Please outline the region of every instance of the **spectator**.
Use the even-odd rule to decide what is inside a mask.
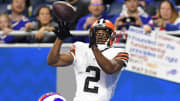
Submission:
[[[125,27],[125,29],[128,29],[129,25],[141,26],[148,23],[149,22],[151,18],[148,14],[143,11],[145,10],[139,9],[138,10],[139,1],[137,0],[125,0],[125,5],[127,8],[128,9],[123,9],[121,13],[114,16],[112,20],[113,23],[115,23],[115,28],[117,29],[121,29]]]
[[[25,24],[29,22],[29,19],[24,16],[23,13],[25,9],[26,4],[26,0],[13,0],[11,4],[12,10],[12,14],[11,12],[10,17],[12,25],[13,30],[19,30],[24,31],[25,27]]]
[[[76,27],[76,30],[88,30],[93,22],[96,20],[101,18],[108,19],[108,18],[104,12],[105,6],[104,8],[103,0],[91,0],[89,5],[88,8],[89,11],[91,13],[89,14],[88,15],[81,18],[79,20]],[[72,41],[73,42],[78,41],[89,42],[89,38],[87,36],[85,37],[81,36],[83,37],[80,36],[78,37],[74,37]]]
[[[178,13],[176,9],[170,1],[166,0],[162,1],[158,10],[157,13],[156,19],[150,21],[150,25],[153,29],[156,28],[160,28],[160,30],[172,31],[179,30],[180,28],[180,19],[178,15]],[[152,30],[149,26],[149,28],[146,28],[145,31],[150,32]]]
[[[90,14],[81,18],[80,19],[78,22],[76,29],[77,30],[88,30],[93,22],[98,19],[102,18],[107,19],[107,16],[103,13],[104,9],[103,0],[91,0],[89,5],[88,9],[90,13]]]
[[[45,43],[50,42],[54,42],[55,38],[55,36],[49,36],[44,34],[45,31],[53,31],[55,26],[57,26],[57,24],[56,23],[52,21],[51,9],[47,6],[42,6],[38,9],[36,17],[37,21],[38,22],[27,23],[26,25],[26,29],[27,31],[32,29],[33,30],[38,30],[38,31],[35,36],[35,41],[37,42],[41,42]]]
[[[15,37],[9,35],[7,34],[13,31],[11,27],[11,22],[9,17],[8,14],[0,14],[0,31],[4,32],[1,34],[0,35],[0,43],[10,43],[15,42]]]
[[[12,0],[11,6],[12,10],[11,14],[9,16],[11,20],[12,28],[13,30],[24,31],[25,27],[25,24],[29,22],[29,19],[28,18],[24,16],[24,11],[26,7],[26,0]],[[26,37],[27,36],[16,36],[16,41],[19,42],[27,42]]]

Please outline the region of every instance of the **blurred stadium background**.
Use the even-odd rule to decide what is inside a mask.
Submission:
[[[36,101],[42,95],[48,92],[57,92],[63,95],[68,101],[72,101],[74,95],[75,89],[75,83],[73,71],[71,67],[66,69],[62,68],[57,69],[47,65],[46,60],[49,51],[53,43],[14,43],[8,44],[4,43],[0,43],[0,101]],[[116,88],[115,93],[111,101],[145,101],[143,100],[150,101],[179,101],[180,97],[180,84],[160,79],[139,74],[125,70],[124,70],[121,75]],[[52,8],[52,3],[58,0],[26,0],[26,9],[23,13],[32,21],[36,19],[36,13],[38,8],[42,5],[47,5]],[[116,8],[123,4],[121,3],[125,0],[103,0],[106,4],[106,11],[109,16],[112,16],[121,11],[121,6],[119,10]],[[5,12],[9,13],[12,11],[10,6],[11,0],[0,0],[0,14]],[[10,33],[15,36],[22,35],[30,35],[35,34],[32,32],[14,31]],[[151,5],[155,5],[158,9],[158,2],[162,0],[146,0]],[[180,13],[180,0],[174,0],[177,9]],[[124,37],[122,34],[122,43],[118,43],[120,48],[124,48],[125,44],[124,41]],[[88,33],[85,31],[73,31],[77,35],[85,35],[82,33]],[[67,51],[72,44],[66,44],[64,46],[63,51]],[[52,35],[52,32],[45,32],[47,33]],[[88,0],[83,0],[83,2],[88,2]]]

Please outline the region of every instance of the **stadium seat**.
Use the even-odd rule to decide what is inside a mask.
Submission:
[[[174,0],[176,5],[179,6],[180,6],[180,0]]]
[[[8,5],[10,4],[4,3],[0,3],[0,13],[8,13]]]
[[[4,0],[0,0],[0,4],[4,3]]]
[[[115,15],[121,12],[123,3],[117,2],[112,2],[114,3],[110,4],[110,8],[109,6],[108,8],[105,12],[107,13],[107,16],[111,18]]]
[[[0,3],[11,3],[12,0],[0,0]]]

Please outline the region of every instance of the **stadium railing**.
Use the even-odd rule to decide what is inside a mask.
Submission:
[[[14,31],[8,34],[9,35],[19,36],[30,35],[34,35],[38,32],[36,31],[32,31],[28,32],[24,31]],[[89,31],[78,31],[72,30],[70,31],[72,35],[77,36],[87,36],[89,33]],[[166,32],[167,34],[174,35],[180,35],[180,31],[170,31]],[[51,35],[55,35],[53,34],[55,33],[51,32],[46,31],[45,34]],[[118,35],[120,31],[118,30],[116,32]],[[2,33],[4,32],[0,31],[0,35],[4,34]],[[164,30],[163,32],[165,32]]]
[[[46,43],[16,43],[10,44],[2,43],[4,44],[0,44],[0,47],[52,47],[53,43],[48,44]],[[7,35],[19,36],[34,35],[38,32],[36,31],[32,31],[28,32],[24,31],[14,31],[10,33]],[[78,31],[72,30],[70,31],[72,35],[77,36],[87,36],[89,32],[90,31]],[[169,31],[167,32],[163,31],[166,33],[171,35],[175,35],[180,36],[180,31]],[[126,44],[124,43],[115,43],[117,44],[113,44],[113,46],[118,47],[125,47]],[[46,31],[44,34],[51,35],[55,35],[53,34],[55,33],[51,32]],[[65,43],[65,47],[69,47],[73,44],[70,43]],[[116,30],[118,31],[116,31],[117,35],[121,33],[120,32],[121,31]],[[0,31],[0,35],[4,34],[2,33],[4,32]],[[122,33],[120,34],[128,34],[126,33]]]
[[[4,44],[0,44],[0,47],[50,47],[54,44],[52,43],[47,43],[49,44],[45,43],[14,43],[10,44],[2,43]],[[28,32],[24,31],[15,31],[11,32],[7,35],[20,36],[34,35],[38,32],[36,31],[32,31]],[[89,32],[90,31],[72,31],[74,30],[70,31],[73,36],[88,36]],[[121,44],[114,44],[114,46],[119,47],[123,47],[126,45],[123,43],[119,43]],[[50,32],[47,31],[43,33],[48,35],[52,36],[50,35],[55,35],[54,32]],[[69,47],[73,44],[70,43],[65,43],[65,47]],[[2,33],[4,32],[0,31],[0,35],[4,34]],[[116,31],[116,33],[118,33],[121,31]]]

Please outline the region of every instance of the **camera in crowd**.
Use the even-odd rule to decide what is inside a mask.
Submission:
[[[126,17],[121,20],[123,23],[135,23],[136,22],[136,18],[132,17]]]
[[[124,23],[121,27],[117,28],[120,30],[124,29],[125,30],[129,29],[130,26],[137,26],[136,23],[136,18],[132,17],[126,17],[120,20]]]

